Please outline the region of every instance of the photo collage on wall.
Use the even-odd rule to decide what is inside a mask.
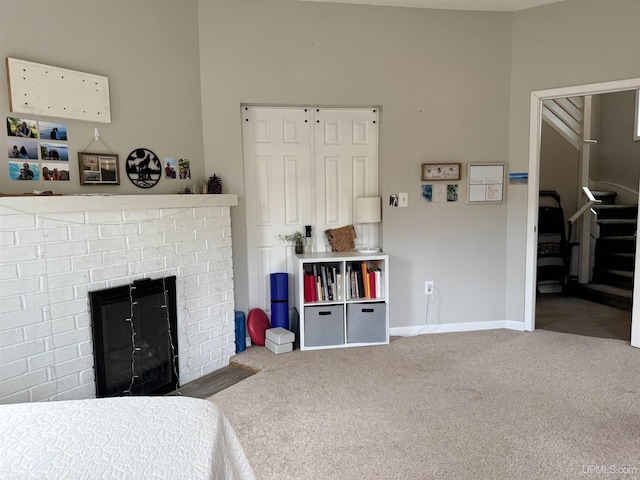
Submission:
[[[425,202],[430,203],[435,202],[435,203],[458,202],[459,198],[459,188],[457,184],[421,184],[421,199]]]
[[[169,179],[191,179],[190,164],[189,159],[179,158],[181,159],[171,158],[164,158],[164,178]]]
[[[462,177],[462,163],[451,163],[447,162],[443,163],[437,162],[435,163],[425,163],[421,164],[421,181],[430,183],[422,183],[420,191],[420,197],[424,203],[455,203],[459,201],[459,184],[448,182],[459,181]]]
[[[7,154],[9,161],[9,176],[11,180],[29,180],[70,181],[68,162],[67,128],[65,123],[39,121],[15,117],[7,117]]]

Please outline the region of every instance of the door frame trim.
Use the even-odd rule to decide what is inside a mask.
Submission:
[[[529,166],[528,199],[525,257],[525,290],[524,331],[534,331],[535,325],[537,237],[540,146],[542,119],[542,104],[544,100],[563,97],[594,95],[623,91],[640,89],[640,78],[629,79],[535,91],[531,92],[530,101]],[[640,347],[640,298],[636,299],[636,295],[640,296],[634,287],[633,297],[632,331],[631,345]],[[636,256],[636,273],[638,273],[640,263]],[[633,320],[637,315],[639,320],[634,323]]]

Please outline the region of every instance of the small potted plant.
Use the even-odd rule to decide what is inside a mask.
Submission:
[[[280,234],[276,236],[280,241],[284,242],[295,243],[295,253],[300,254],[304,253],[304,235],[300,232],[297,231],[289,234]]]

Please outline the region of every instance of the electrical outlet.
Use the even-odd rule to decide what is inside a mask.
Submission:
[[[433,294],[434,286],[434,282],[432,281],[425,281],[425,295],[431,295]]]

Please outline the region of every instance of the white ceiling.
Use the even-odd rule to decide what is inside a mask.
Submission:
[[[548,4],[560,2],[565,0],[300,0],[304,1],[362,4],[384,6],[397,6],[402,7],[425,8],[457,10],[499,11],[516,11]]]

